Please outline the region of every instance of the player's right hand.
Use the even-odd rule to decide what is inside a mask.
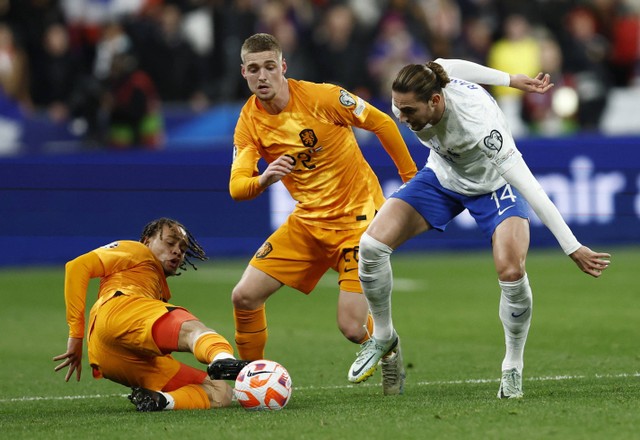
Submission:
[[[294,159],[286,154],[278,158],[269,164],[265,171],[261,175],[259,179],[260,185],[265,188],[281,180],[285,176],[291,173],[294,168]]]
[[[66,352],[54,357],[53,361],[65,360],[54,368],[55,373],[56,372],[68,366],[69,368],[65,377],[65,381],[68,382],[73,373],[75,372],[77,381],[80,381],[82,366],[82,362],[83,338],[69,338],[68,340]]]

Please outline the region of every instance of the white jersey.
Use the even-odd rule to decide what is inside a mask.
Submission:
[[[452,60],[436,59],[437,63],[441,65],[449,75],[451,80],[442,90],[445,106],[441,120],[434,125],[428,125],[416,133],[419,141],[432,150],[425,165],[433,170],[442,186],[463,195],[472,196],[490,193],[508,183],[517,189],[525,198],[538,216],[554,235],[567,255],[573,253],[581,246],[554,205],[527,166],[516,146],[501,109],[487,91],[473,81],[488,85],[510,86],[510,74],[462,60]],[[392,106],[396,117],[400,116],[399,108]],[[468,78],[463,80],[457,76]]]
[[[506,184],[502,176],[522,155],[517,149],[503,113],[495,101],[484,88],[477,84],[452,77],[451,82],[442,89],[445,105],[445,109],[441,120],[433,126],[429,125],[415,133],[421,143],[433,150],[428,158],[426,167],[432,168],[443,187],[464,195],[471,196],[489,193]]]

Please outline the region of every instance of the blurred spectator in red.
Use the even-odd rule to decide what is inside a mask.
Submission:
[[[372,44],[368,59],[368,68],[375,85],[374,93],[376,97],[384,99],[388,102],[391,96],[391,85],[400,69],[408,64],[421,64],[431,59],[431,55],[426,48],[409,33],[404,19],[394,13],[383,18],[379,31]]]
[[[71,50],[68,32],[64,25],[60,23],[55,23],[48,26],[45,30],[39,56],[35,58],[31,79],[31,87],[34,104],[45,108],[51,120],[58,122],[66,120],[70,115],[69,101],[82,74],[82,64]]]
[[[164,130],[161,109],[161,104],[155,87],[150,77],[144,72],[138,68],[138,60],[129,50],[113,55],[109,80],[109,91],[105,102],[108,112],[108,145],[114,149],[130,149],[134,148],[155,149],[161,148],[164,142]]]
[[[97,47],[104,38],[105,27],[110,23],[122,21],[131,16],[135,16],[156,3],[160,3],[164,0],[58,0],[61,9],[70,34],[71,45],[74,51],[82,52],[83,59],[87,59],[90,65],[98,54],[95,53]],[[106,68],[103,78],[108,77],[108,62]]]
[[[614,19],[611,38],[612,47],[611,60],[611,66],[615,85],[622,87],[630,86],[635,81],[640,81],[640,4],[637,4],[635,10],[629,7],[620,12]]]
[[[565,60],[564,71],[572,75],[579,98],[578,118],[581,128],[588,131],[597,130],[602,116],[606,107],[610,85],[610,78],[608,67],[609,52],[610,48],[609,43],[597,30],[596,18],[593,12],[583,7],[577,7],[566,16],[566,31],[563,50]]]

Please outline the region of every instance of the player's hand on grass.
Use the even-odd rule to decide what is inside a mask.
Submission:
[[[595,252],[585,246],[582,246],[577,250],[568,256],[575,262],[582,271],[596,278],[601,276],[603,271],[609,267],[611,255],[607,253],[603,253]]]
[[[510,75],[510,87],[531,93],[538,93],[542,94],[545,93],[555,85],[550,82],[550,75],[540,72],[535,78],[531,78],[527,75],[521,74]]]
[[[284,154],[268,165],[266,169],[259,178],[259,182],[262,187],[265,188],[281,180],[285,176],[289,174],[293,171],[295,164],[295,160],[290,156]]]
[[[54,357],[53,361],[65,360],[54,368],[56,372],[68,366],[69,368],[65,377],[67,383],[75,371],[77,381],[80,381],[82,366],[82,362],[83,338],[68,338],[67,351],[64,353]]]

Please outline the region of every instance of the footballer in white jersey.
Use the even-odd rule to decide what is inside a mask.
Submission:
[[[539,74],[535,79],[524,75],[512,75],[462,60],[438,60],[422,64],[410,64],[401,69],[392,85],[393,110],[400,122],[407,125],[431,151],[426,166],[387,200],[359,240],[359,278],[375,324],[372,338],[364,343],[349,372],[348,379],[356,383],[366,380],[381,363],[384,380],[404,383],[405,371],[401,364],[400,339],[393,325],[391,313],[391,292],[393,284],[390,257],[394,250],[410,238],[432,229],[443,231],[452,219],[467,209],[485,235],[490,239],[500,294],[499,316],[505,333],[505,355],[502,362],[498,398],[521,398],[524,348],[530,326],[533,308],[532,295],[525,265],[529,244],[528,204],[557,238],[562,248],[582,271],[597,278],[609,265],[610,254],[595,252],[579,243],[524,161],[516,146],[503,114],[496,102],[479,84],[511,86],[527,92],[545,93],[552,86],[549,75]]]
[[[479,85],[456,78],[452,78],[450,83],[443,90],[445,102],[445,110],[442,118],[438,124],[426,127],[415,133],[420,141],[436,153],[429,155],[427,166],[434,170],[440,182],[444,187],[468,196],[490,193],[506,183],[501,175],[512,166],[515,160],[521,156],[516,146],[503,114],[491,96]]]

